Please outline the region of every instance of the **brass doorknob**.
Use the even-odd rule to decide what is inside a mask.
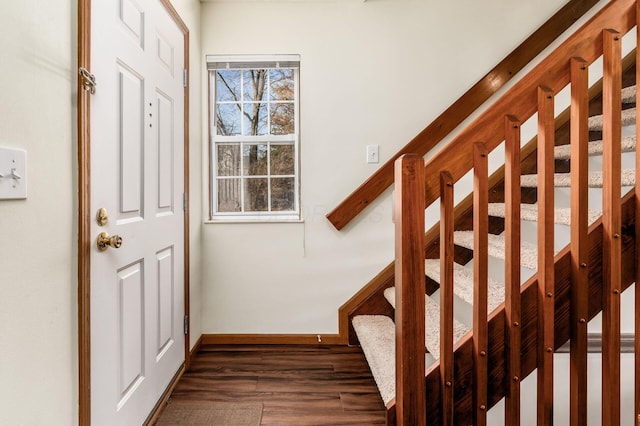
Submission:
[[[117,249],[121,247],[122,243],[122,238],[118,235],[109,236],[107,232],[103,232],[98,235],[97,242],[97,247],[99,251],[106,251],[109,247]]]

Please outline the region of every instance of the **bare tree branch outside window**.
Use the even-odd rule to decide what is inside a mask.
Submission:
[[[215,71],[215,135],[233,137],[234,142],[218,143],[216,151],[217,169],[217,212],[285,212],[295,210],[295,147],[294,142],[265,140],[270,136],[294,135],[296,131],[295,112],[295,74],[292,68],[272,68],[268,69],[227,69]],[[264,137],[258,141],[253,137]]]

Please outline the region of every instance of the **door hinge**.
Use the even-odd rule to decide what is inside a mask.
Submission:
[[[183,323],[184,329],[184,334],[187,335],[189,330],[189,319],[187,315],[185,315],[184,318],[184,325]]]
[[[183,87],[185,87],[186,88],[188,84],[188,72],[186,68],[184,69],[183,70]]]
[[[82,83],[84,90],[90,92],[90,94],[95,94],[96,88],[96,84],[97,86],[95,75],[91,73],[84,67],[80,67],[78,71],[81,79],[82,79]]]
[[[185,192],[183,192],[183,211],[187,212],[188,202],[188,194]]]

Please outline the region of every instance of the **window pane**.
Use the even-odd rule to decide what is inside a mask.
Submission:
[[[268,184],[266,178],[247,178],[245,181],[245,211],[268,211]]]
[[[271,181],[271,207],[272,211],[293,211],[294,209],[295,198],[294,191],[294,178],[273,178]]]
[[[263,103],[244,103],[244,113],[243,117],[244,125],[243,134],[255,136],[258,135],[264,135],[268,134],[267,123],[267,105]]]
[[[240,111],[239,104],[218,104],[216,107],[216,122],[217,134],[225,136],[240,135]]]
[[[241,194],[240,179],[219,179],[218,182],[217,212],[241,212]]]
[[[243,175],[246,176],[267,175],[267,144],[245,144],[243,147]]]
[[[293,100],[295,91],[294,86],[294,75],[292,69],[269,69],[270,77],[270,100]]]
[[[234,101],[238,102],[240,100],[241,80],[240,78],[241,74],[241,70],[218,70],[216,73],[216,101]]]
[[[213,204],[213,217],[219,214],[220,219],[232,219],[264,217],[289,217],[300,209],[299,195],[297,117],[299,107],[297,102],[298,78],[298,68],[271,68],[263,62],[244,61],[231,63],[231,68],[212,69],[209,73],[211,85],[211,150],[210,161]]]
[[[247,70],[243,72],[244,82],[244,88],[243,99],[246,101],[261,101],[266,100],[267,85],[266,82],[266,74],[267,70],[260,69],[258,70]]]
[[[217,147],[217,176],[240,176],[240,144],[219,144]]]
[[[271,123],[271,134],[276,135],[283,135],[294,134],[295,130],[295,112],[293,103],[270,103]]]
[[[293,144],[271,144],[271,175],[293,175],[295,170],[294,163],[294,148]]]

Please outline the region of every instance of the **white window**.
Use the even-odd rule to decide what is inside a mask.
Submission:
[[[299,115],[298,98],[299,56],[285,55],[268,57],[207,56],[210,84],[210,158],[211,220],[296,220],[300,218],[299,195],[299,133],[298,129]]]

